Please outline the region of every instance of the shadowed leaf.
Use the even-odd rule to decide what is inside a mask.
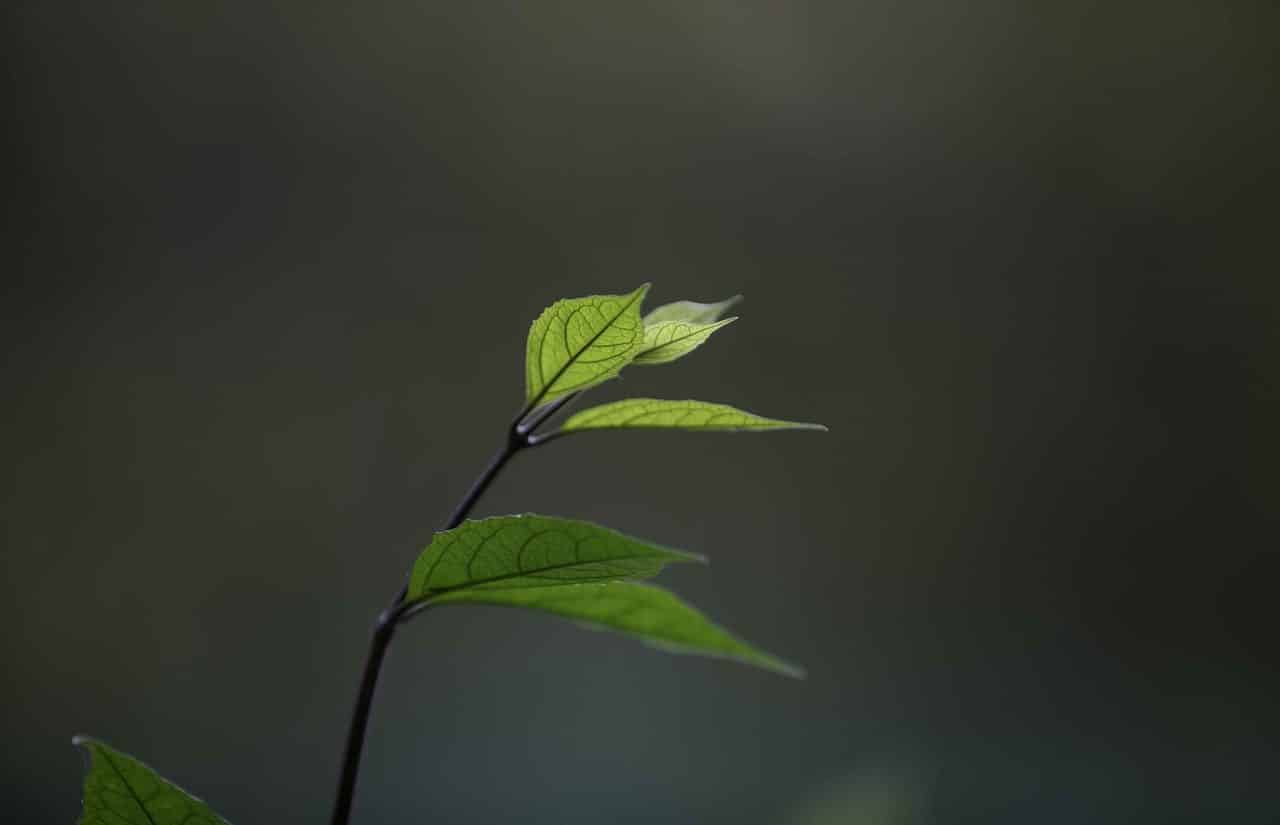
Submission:
[[[213,812],[205,803],[162,778],[143,763],[100,742],[86,737],[76,737],[73,742],[87,750],[90,757],[89,769],[84,785],[83,812],[78,825],[226,825],[226,821]]]
[[[470,602],[538,610],[576,621],[593,628],[617,631],[667,651],[731,659],[788,676],[803,678],[801,669],[753,647],[713,623],[702,614],[665,589],[633,582],[607,582],[603,583],[579,583],[548,587],[513,589],[471,589],[451,592],[434,599],[434,603]]]

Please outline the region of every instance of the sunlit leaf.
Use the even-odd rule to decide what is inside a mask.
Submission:
[[[574,582],[653,577],[669,562],[704,561],[700,556],[651,544],[587,522],[528,514],[469,521],[454,529],[438,533],[413,566],[407,598],[413,601],[440,592],[471,588],[494,588],[509,589],[546,586]]]
[[[598,429],[656,428],[711,431],[826,430],[823,425],[779,420],[762,417],[727,405],[691,400],[671,400],[636,398],[609,403],[587,409],[577,413],[566,420],[561,429],[564,433]]]
[[[737,319],[732,317],[718,322],[702,323],[682,321],[666,321],[645,325],[643,345],[634,358],[634,363],[650,365],[668,363],[688,354],[705,342],[713,332]]]
[[[646,326],[672,321],[681,321],[693,323],[709,323],[719,320],[727,310],[742,300],[742,295],[736,295],[722,301],[713,303],[702,303],[691,301],[679,301],[659,306],[643,317]]]
[[[640,305],[650,285],[646,284],[629,294],[592,296],[556,301],[533,322],[529,332],[526,351],[527,402],[533,407],[613,378],[642,348],[643,334]]]
[[[437,598],[436,603],[467,602],[533,609],[577,621],[593,628],[611,630],[632,636],[669,652],[693,654],[731,659],[792,677],[803,677],[801,669],[753,647],[711,622],[701,613],[668,591],[651,585],[632,582],[570,583],[559,586],[515,589],[470,589],[451,592]]]
[[[143,763],[100,742],[86,737],[77,737],[72,741],[87,750],[90,758],[89,770],[84,784],[83,812],[78,825],[226,825],[226,821],[213,812],[205,803],[162,778]]]

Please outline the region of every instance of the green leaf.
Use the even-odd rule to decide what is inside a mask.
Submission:
[[[73,743],[89,751],[90,764],[84,787],[83,812],[78,825],[226,825],[226,821],[211,810],[205,803],[162,778],[146,765],[93,739],[78,736],[73,739]]]
[[[592,296],[556,301],[531,324],[526,349],[527,404],[534,407],[568,394],[596,385],[615,376],[642,349],[643,325],[640,315],[640,305],[650,286],[646,284],[628,294]]]
[[[565,421],[560,431],[565,433],[596,429],[659,428],[710,431],[753,431],[798,429],[826,431],[826,427],[819,424],[794,422],[765,418],[727,405],[691,400],[671,400],[636,398],[609,403],[578,412]]]
[[[646,315],[643,320],[646,326],[672,321],[681,321],[693,323],[709,323],[719,320],[727,310],[742,300],[743,295],[736,295],[722,301],[713,303],[702,303],[690,301],[679,301],[659,306]]]
[[[634,363],[649,365],[668,363],[687,355],[707,340],[712,333],[734,321],[736,316],[712,323],[701,323],[673,320],[652,324],[646,323],[642,348],[634,357]]]
[[[470,602],[538,610],[580,622],[592,628],[617,631],[673,653],[685,653],[730,659],[796,678],[803,678],[803,670],[755,648],[711,622],[701,613],[665,589],[633,582],[606,582],[517,589],[471,589],[451,592],[434,599],[433,603]]]
[[[528,514],[467,521],[457,528],[438,533],[416,562],[411,573],[407,599],[414,600],[463,589],[490,588],[511,589],[626,578],[650,577],[657,574],[667,563],[705,561],[701,556],[650,544],[588,522]]]

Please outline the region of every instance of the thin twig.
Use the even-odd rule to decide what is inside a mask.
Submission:
[[[345,745],[336,798],[330,825],[347,825],[349,821],[364,743],[379,674],[398,622],[404,617],[402,609],[407,592],[407,583],[399,591],[387,609],[380,615],[372,636]],[[510,459],[522,449],[530,446],[529,431],[522,431],[520,425],[526,411],[513,422],[505,445],[496,454],[459,503],[442,529],[447,530],[458,526],[468,515],[483,494]],[[554,406],[558,409],[570,400],[570,395]],[[547,414],[538,423],[547,419]]]
[[[335,825],[345,825],[349,820],[364,742],[376,687],[383,661],[396,627],[393,615],[385,611],[379,618],[373,634],[367,656],[344,750],[342,768],[331,822]]]

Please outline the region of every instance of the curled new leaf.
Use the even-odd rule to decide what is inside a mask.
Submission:
[[[561,433],[603,429],[658,428],[710,431],[827,430],[823,425],[765,418],[727,405],[691,400],[670,400],[638,398],[618,401],[590,408],[573,415],[562,425]]]
[[[634,356],[634,363],[647,365],[668,363],[687,355],[707,340],[713,332],[737,319],[732,317],[718,322],[703,323],[675,320],[645,324],[643,344],[641,350]]]
[[[628,294],[591,296],[557,301],[545,310],[531,325],[526,350],[527,404],[533,407],[598,384],[613,377],[634,358],[643,346],[643,326],[640,314],[640,305],[648,289],[647,284]]]
[[[100,742],[84,737],[76,737],[73,742],[89,751],[90,763],[84,786],[83,812],[78,825],[227,825],[226,821],[216,814],[203,802],[164,779],[143,763]]]
[[[750,645],[710,621],[701,613],[665,589],[645,584],[617,581],[601,583],[578,583],[552,587],[509,589],[470,589],[451,592],[434,599],[435,603],[460,602],[480,603],[545,611],[596,628],[621,632],[668,651],[731,659],[788,676],[803,677],[801,669]]]
[[[710,323],[719,320],[727,310],[742,300],[742,295],[736,295],[722,301],[713,303],[703,303],[691,301],[679,301],[659,306],[647,314],[643,319],[646,326],[673,321],[680,321],[694,323]]]
[[[467,588],[517,588],[550,586],[576,582],[648,577],[655,575],[669,562],[704,561],[700,556],[651,544],[587,522],[528,514],[467,521],[458,527],[438,533],[413,566],[407,598],[417,600]]]

